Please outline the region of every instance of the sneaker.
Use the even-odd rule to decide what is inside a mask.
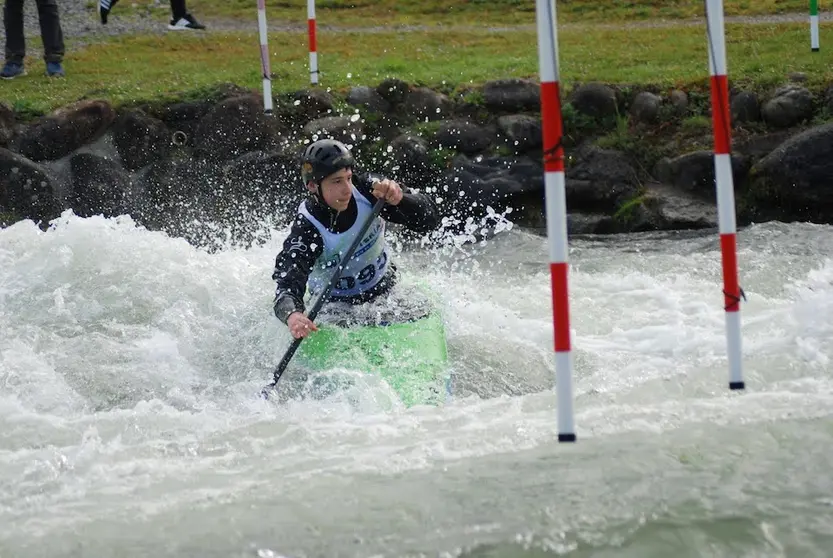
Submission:
[[[205,26],[201,24],[190,14],[186,14],[185,16],[177,20],[172,19],[167,28],[171,30],[200,30],[205,29]]]
[[[46,62],[46,73],[48,77],[65,77],[65,72],[60,62]]]
[[[7,62],[0,73],[0,78],[10,80],[15,78],[26,74],[26,72],[23,64],[14,62]]]
[[[99,5],[98,10],[102,25],[103,24],[107,24],[107,20],[109,13],[118,1],[119,0],[99,0]]]

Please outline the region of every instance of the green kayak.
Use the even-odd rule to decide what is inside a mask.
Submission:
[[[352,312],[349,308],[327,314],[323,310],[318,323],[319,331],[312,334],[299,346],[298,358],[305,367],[317,371],[345,368],[355,369],[380,376],[395,392],[406,406],[442,403],[450,393],[447,347],[444,322],[440,310],[423,299],[421,304],[412,305],[403,311],[377,308],[362,309],[363,315],[356,316],[354,309],[348,319],[343,312]]]

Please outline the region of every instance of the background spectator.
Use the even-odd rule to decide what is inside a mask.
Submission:
[[[170,0],[172,18],[167,28],[173,30],[198,30],[205,29],[205,26],[201,24],[187,11],[186,4],[186,0]],[[119,0],[99,0],[99,14],[102,24],[106,24],[110,12]]]
[[[5,0],[4,5],[4,26],[6,35],[5,52],[5,64],[0,73],[0,78],[11,79],[25,74],[24,61],[26,50],[24,30],[24,16],[23,12],[24,0]],[[56,0],[36,0],[41,33],[44,49],[44,58],[46,65],[46,74],[51,77],[63,77],[65,73],[62,65],[65,49]]]

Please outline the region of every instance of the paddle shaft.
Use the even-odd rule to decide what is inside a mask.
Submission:
[[[331,291],[340,278],[341,272],[356,250],[372,224],[379,215],[385,203],[385,199],[379,199],[374,206],[372,212],[348,248],[343,255],[328,283],[306,316],[313,321],[327,300]],[[304,338],[296,338],[292,343],[275,369],[273,381],[267,388],[275,387]]]

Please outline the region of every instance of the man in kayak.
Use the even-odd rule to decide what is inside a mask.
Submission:
[[[345,251],[371,214],[376,199],[384,199],[386,203],[379,218],[372,225],[331,292],[329,300],[357,305],[372,301],[389,292],[397,280],[397,270],[389,258],[384,236],[385,220],[398,224],[418,233],[427,233],[439,224],[438,209],[427,195],[401,187],[396,181],[369,173],[353,172],[356,163],[349,149],[339,141],[324,139],[310,144],[303,153],[301,164],[302,179],[310,195],[300,206],[289,235],[277,257],[272,277],[277,284],[273,313],[286,324],[294,338],[302,338],[318,328],[305,314],[304,296],[307,286],[313,295],[323,290],[334,272],[334,265],[339,262],[339,253]]]

